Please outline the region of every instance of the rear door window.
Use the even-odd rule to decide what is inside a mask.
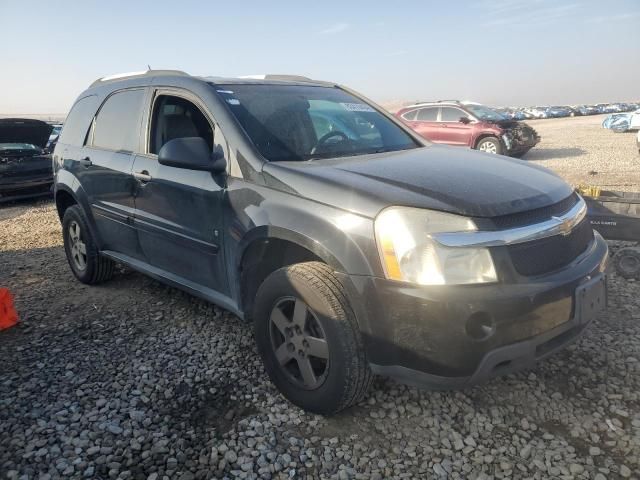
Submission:
[[[429,107],[423,108],[418,110],[417,119],[419,121],[426,121],[433,122],[437,121],[438,111],[438,107]]]
[[[441,112],[441,121],[446,122],[458,122],[461,117],[468,117],[468,115],[463,111],[457,108],[451,107],[442,107]]]
[[[74,104],[65,121],[60,136],[59,143],[77,146],[84,145],[91,122],[98,107],[98,97],[94,94],[80,99]]]
[[[141,115],[145,92],[145,89],[132,89],[118,92],[110,96],[102,106],[95,120],[92,146],[115,151],[122,151],[133,152],[138,150]]]

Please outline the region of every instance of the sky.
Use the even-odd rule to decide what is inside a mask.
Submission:
[[[115,73],[153,69],[179,69],[195,75],[233,76],[269,73],[297,74],[344,84],[382,104],[443,99],[462,99],[497,105],[567,104],[640,100],[640,0],[567,0],[387,1],[333,0],[313,1],[224,1],[70,0],[64,1],[0,0],[3,40],[0,44],[0,113],[66,113],[79,93],[97,78]]]

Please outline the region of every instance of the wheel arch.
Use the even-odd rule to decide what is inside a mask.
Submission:
[[[478,135],[474,142],[473,148],[477,150],[479,143],[483,140],[487,138],[493,138],[497,140],[497,141],[501,143],[501,141],[498,135],[498,134],[491,132],[483,132]]]
[[[298,263],[310,261],[318,261],[326,264],[336,271],[345,272],[344,266],[328,249],[318,242],[298,232],[279,227],[267,226],[260,226],[248,233],[239,245],[240,254],[236,259],[235,271],[239,272],[238,284],[239,302],[246,319],[250,318],[253,305],[253,300],[259,287],[268,275],[280,268]]]
[[[65,213],[68,208],[79,203],[76,198],[68,189],[64,188],[56,188],[55,201],[56,207],[59,219],[62,222]]]
[[[56,182],[54,192],[54,199],[60,222],[62,223],[65,211],[70,207],[74,205],[78,205],[84,211],[90,231],[98,246],[100,246],[100,239],[98,235],[96,226],[87,197],[83,189],[79,185],[74,189],[70,187],[68,183]]]

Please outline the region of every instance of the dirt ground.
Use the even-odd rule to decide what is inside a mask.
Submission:
[[[541,143],[523,158],[532,161],[555,171],[568,181],[574,185],[597,185],[609,190],[640,191],[640,157],[636,143],[636,132],[617,133],[601,128],[601,122],[607,115],[597,115],[581,117],[550,119],[527,121],[542,137]]]
[[[0,334],[0,478],[21,479],[92,478],[106,479],[313,478],[361,479],[414,478],[494,479],[507,478],[615,479],[640,477],[640,284],[611,275],[609,286],[609,307],[577,343],[528,370],[458,392],[428,392],[379,378],[363,403],[333,418],[310,415],[288,404],[268,381],[254,347],[251,327],[227,312],[128,269],[120,268],[110,282],[90,288],[73,278],[64,255],[59,221],[50,199],[0,206],[0,284],[13,291],[21,324]],[[640,191],[639,160],[633,134],[616,134],[599,128],[601,117],[532,121],[544,141],[524,158],[553,169],[573,183],[597,184],[607,188]]]

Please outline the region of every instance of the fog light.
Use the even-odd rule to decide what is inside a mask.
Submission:
[[[467,334],[468,335],[475,340],[485,340],[492,336],[495,332],[495,323],[489,314],[485,312],[476,312],[470,316],[467,320],[465,329]]]

